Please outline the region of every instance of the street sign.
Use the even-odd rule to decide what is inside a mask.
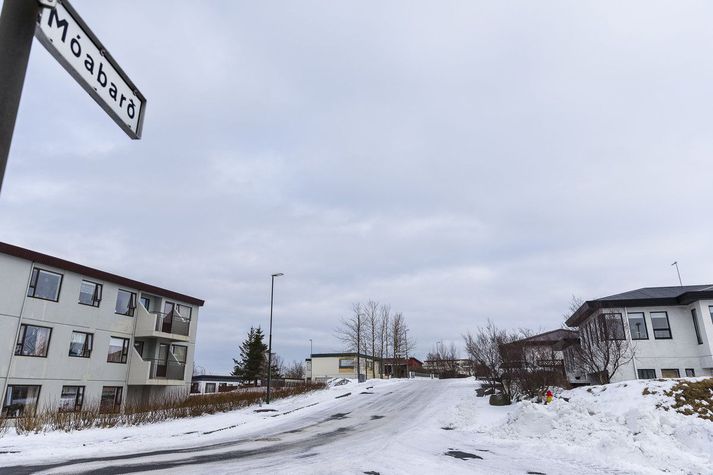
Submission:
[[[107,113],[132,139],[140,139],[141,135],[146,104],[146,100],[136,87],[77,13],[67,0],[59,0],[55,8],[43,8],[39,17],[35,35],[40,42]]]

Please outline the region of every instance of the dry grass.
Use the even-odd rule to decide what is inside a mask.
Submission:
[[[665,395],[674,398],[674,403],[670,406],[677,411],[686,415],[695,415],[701,418],[713,422],[713,378],[708,378],[697,382],[683,381],[676,384],[670,391],[666,391]]]
[[[0,438],[7,432],[9,425],[8,420],[4,417],[0,417]]]
[[[151,405],[139,406],[125,406],[123,413],[102,413],[98,406],[88,407],[76,412],[61,412],[51,408],[36,412],[26,410],[26,414],[15,419],[15,427],[18,434],[25,434],[52,431],[63,431],[68,432],[91,428],[108,428],[118,426],[133,426],[175,419],[186,418],[231,411],[260,403],[265,395],[260,392],[246,392],[236,391],[209,395],[193,396],[183,399],[168,398]],[[324,388],[324,384],[310,384],[277,389],[272,393],[273,400],[305,393]]]

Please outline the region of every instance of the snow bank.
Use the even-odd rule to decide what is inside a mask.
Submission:
[[[594,460],[618,461],[619,468],[626,470],[644,467],[678,473],[713,473],[713,423],[697,417],[684,415],[670,408],[675,401],[665,394],[679,381],[673,380],[651,381],[638,380],[621,383],[563,391],[552,404],[546,406],[525,401],[518,403],[510,414],[506,423],[492,431],[491,435],[508,439],[545,441],[547,445],[566,446],[569,454],[589,456]]]

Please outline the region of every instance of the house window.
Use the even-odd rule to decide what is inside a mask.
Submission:
[[[115,313],[128,316],[134,316],[134,311],[136,307],[136,293],[128,291],[123,290],[119,290],[117,296],[116,304],[115,309]]]
[[[678,378],[680,377],[680,373],[679,369],[661,369],[661,372],[662,378]]]
[[[21,326],[16,345],[14,354],[20,356],[46,357],[48,352],[52,329],[47,327],[43,327],[24,324]]]
[[[205,386],[205,393],[215,393],[216,391],[216,383],[206,383]]]
[[[23,415],[24,411],[34,411],[37,406],[41,385],[9,385],[3,403],[2,411],[0,415],[13,418]]]
[[[696,309],[691,309],[692,318],[695,334],[696,334],[697,342],[700,346],[703,342],[700,331],[697,317],[697,313]]]
[[[130,340],[125,338],[111,337],[110,340],[107,362],[117,363],[121,363],[125,364],[127,361],[129,344]]]
[[[190,388],[190,393],[193,394],[200,393],[200,388],[198,387],[201,385],[197,382],[192,382]]]
[[[89,333],[79,332],[74,331],[71,337],[69,353],[69,357],[75,357],[90,358],[93,346],[93,334]]]
[[[695,370],[692,368],[686,368],[685,371],[686,377],[695,377]]]
[[[638,369],[638,379],[654,379],[656,378],[656,374],[655,369]]]
[[[101,301],[102,295],[102,285],[94,282],[83,280],[80,287],[79,302],[80,304],[92,306],[99,307]]]
[[[628,319],[630,330],[632,340],[644,340],[648,339],[648,333],[646,325],[644,313],[643,312],[639,313],[628,313]]]
[[[650,313],[653,331],[655,339],[671,339],[672,337],[669,320],[667,312],[652,312]]]
[[[122,399],[123,387],[119,386],[103,386],[100,402],[100,412],[104,413],[111,412],[117,412],[120,410]]]
[[[608,340],[623,340],[626,338],[623,323],[622,314],[618,313],[611,313],[609,314],[603,314],[599,316],[599,325],[602,338]]]
[[[27,295],[30,297],[54,301],[58,301],[62,279],[63,278],[62,274],[48,271],[42,269],[34,268],[31,277]]]
[[[354,367],[354,359],[340,359],[339,362],[339,368],[342,369],[353,369]]]
[[[76,412],[81,410],[83,403],[85,386],[63,386],[61,394],[59,412]]]

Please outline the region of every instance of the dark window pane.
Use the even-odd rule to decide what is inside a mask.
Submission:
[[[698,344],[703,344],[703,341],[701,336],[698,322],[696,309],[692,309],[691,312],[694,329]]]
[[[43,357],[47,356],[48,348],[51,335],[51,328],[28,325],[22,325],[15,351],[15,355],[26,356],[36,356]]]
[[[9,385],[3,402],[3,406],[1,415],[5,417],[19,417],[26,411],[34,411],[37,405],[40,390],[40,386],[36,385],[29,386]]]
[[[661,372],[662,378],[678,378],[680,377],[680,373],[678,369],[661,369]]]
[[[628,318],[631,336],[632,340],[641,340],[648,339],[648,334],[645,320],[644,313],[629,313]]]
[[[126,363],[128,354],[128,350],[129,340],[115,337],[111,337],[110,340],[107,362],[120,363]]]
[[[687,368],[686,370],[685,368],[686,377],[695,377],[695,370],[691,368]]]
[[[654,379],[656,378],[656,374],[654,369],[639,369],[638,372],[638,378],[641,379]]]
[[[80,332],[73,332],[70,342],[69,356],[76,357],[90,357],[93,344],[93,335],[91,334]]]
[[[654,338],[659,339],[669,339],[672,337],[669,322],[668,317],[666,312],[651,312],[651,318]]]
[[[100,412],[115,412],[119,410],[121,405],[121,401],[123,388],[121,387],[109,387],[105,386],[102,390],[101,398],[100,403]]]
[[[87,305],[95,306],[99,306],[101,298],[102,285],[93,282],[87,281],[82,281],[80,288],[79,303]]]
[[[59,410],[62,412],[80,411],[83,404],[84,390],[84,386],[63,386],[60,401],[60,405]]]

